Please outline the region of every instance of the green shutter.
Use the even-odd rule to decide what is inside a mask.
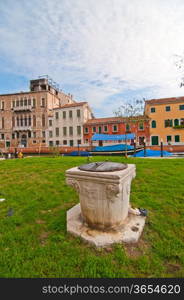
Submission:
[[[152,143],[152,145],[158,145],[158,136],[153,136],[151,137]]]
[[[180,142],[180,137],[181,136],[177,135],[175,137],[175,142]]]
[[[152,122],[152,128],[156,128],[156,121],[154,119]]]
[[[174,121],[174,126],[178,126],[179,125],[179,121],[180,120],[176,119]]]

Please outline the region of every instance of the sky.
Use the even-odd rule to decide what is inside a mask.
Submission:
[[[27,91],[29,87],[29,80],[37,78],[42,75],[48,75],[59,84],[63,92],[73,94],[75,101],[88,101],[96,117],[102,117],[113,116],[115,111],[124,103],[143,98],[148,99],[179,96],[184,96],[184,87],[179,87],[184,74],[184,62],[179,69],[177,64],[180,58],[184,58],[184,0],[69,0],[16,0],[0,0],[0,94],[22,91]]]

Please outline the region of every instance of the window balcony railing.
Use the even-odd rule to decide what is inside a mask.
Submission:
[[[184,129],[184,124],[180,124],[180,125],[173,126],[173,129]]]
[[[13,131],[25,131],[32,130],[32,127],[31,126],[27,126],[23,125],[25,126],[13,126]]]
[[[28,106],[23,106],[13,107],[13,111],[17,112],[22,111],[31,111],[32,109],[32,105],[26,105]]]

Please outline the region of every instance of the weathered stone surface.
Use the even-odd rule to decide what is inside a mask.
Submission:
[[[77,167],[70,169],[66,171],[66,182],[74,188],[75,188],[79,195],[80,200],[82,217],[89,227],[103,230],[110,228],[114,228],[122,224],[128,215],[129,204],[130,188],[131,182],[135,175],[135,165],[128,164],[126,168],[122,170],[118,171],[110,172],[98,172],[82,171]]]
[[[67,231],[74,235],[79,236],[85,241],[99,247],[103,247],[108,246],[114,243],[136,243],[141,235],[145,222],[146,217],[138,215],[139,211],[132,209],[129,202],[131,181],[135,176],[135,165],[128,164],[126,168],[121,170],[115,171],[103,172],[87,171],[81,170],[77,167],[67,170],[66,175],[66,182],[70,185],[79,193],[80,203],[72,208],[67,213]]]
[[[114,243],[136,243],[140,237],[144,226],[146,217],[133,215],[134,214],[129,214],[125,222],[120,226],[113,230],[113,229],[107,231],[103,231],[95,229],[90,228],[84,221],[82,217],[81,211],[80,204],[77,204],[67,212],[67,231],[75,236],[79,236],[85,241],[97,247],[105,247],[113,244]]]
[[[104,161],[106,162],[95,162],[82,165],[78,167],[80,170],[94,172],[109,172],[121,170],[125,169],[129,166],[126,164],[112,162],[108,162]]]

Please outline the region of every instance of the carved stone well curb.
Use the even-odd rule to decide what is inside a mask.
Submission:
[[[84,240],[98,247],[102,247],[107,246],[113,243],[118,243],[122,242],[133,243],[137,242],[142,232],[145,222],[145,217],[143,216],[131,214],[129,209],[130,207],[129,201],[131,182],[136,174],[134,164],[128,164],[126,169],[110,172],[93,172],[80,170],[77,166],[66,171],[66,182],[74,188],[79,194],[80,204],[76,205],[67,212],[67,231],[74,235],[79,236]]]

